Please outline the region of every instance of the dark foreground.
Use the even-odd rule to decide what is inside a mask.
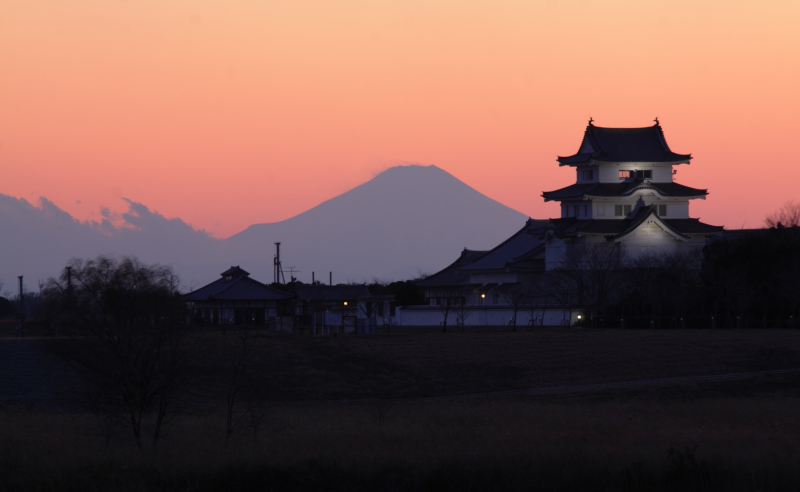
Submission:
[[[137,449],[126,428],[113,428],[108,445],[103,421],[89,414],[19,409],[0,410],[0,490],[460,490],[776,490],[800,490],[800,374],[786,374],[731,381],[677,384],[518,398],[496,398],[433,402],[330,404],[257,404],[225,447],[224,413],[214,405],[188,406],[168,427],[159,448]],[[287,400],[318,400],[332,397],[419,396],[475,390],[498,390],[566,383],[573,384],[770,369],[798,366],[798,332],[615,332],[422,335],[353,340],[277,340],[273,347],[285,355],[274,353],[264,365],[273,380],[269,393]],[[213,377],[202,388],[212,388]]]

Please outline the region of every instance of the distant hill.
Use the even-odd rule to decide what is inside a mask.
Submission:
[[[0,292],[8,291],[12,295],[17,295],[17,275],[24,275],[26,289],[36,291],[38,281],[59,275],[71,258],[93,259],[100,254],[115,256],[137,256],[145,262],[171,265],[188,284],[196,283],[212,274],[221,272],[220,268],[228,261],[221,249],[220,241],[201,231],[195,230],[180,219],[168,219],[139,203],[128,200],[128,212],[114,217],[106,210],[101,221],[81,222],[44,197],[40,198],[36,207],[26,200],[0,194],[0,282],[6,283]]]
[[[519,229],[528,217],[478,192],[439,167],[410,165],[390,168],[366,183],[294,217],[280,222],[254,225],[226,240],[231,252],[246,265],[261,265],[270,273],[274,242],[281,241],[283,266],[296,266],[302,273],[297,277],[304,281],[310,280],[310,271],[316,271],[318,279],[327,280],[329,270],[334,273],[334,282],[349,280],[368,280],[373,277],[399,279],[416,275],[420,271],[432,273],[450,264],[463,248],[490,249]]]
[[[137,256],[146,262],[173,265],[187,286],[198,286],[214,280],[219,273],[232,265],[241,265],[257,279],[268,282],[272,280],[273,243],[280,241],[284,267],[295,266],[301,273],[296,277],[308,283],[314,270],[318,279],[327,281],[329,271],[333,272],[335,282],[409,278],[421,272],[435,272],[452,262],[462,248],[489,249],[518,230],[527,217],[481,194],[436,166],[399,166],[388,169],[367,182],[294,217],[280,222],[254,225],[226,240],[218,240],[178,219],[168,219],[137,202],[128,201],[129,212],[97,222],[79,222],[44,197],[36,206],[24,200],[0,194],[0,281],[5,281],[4,289],[16,294],[16,275],[25,275],[27,288],[35,290],[37,281],[56,276],[71,258],[92,258],[100,254]]]

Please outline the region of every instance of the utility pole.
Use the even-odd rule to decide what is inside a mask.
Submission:
[[[23,284],[23,276],[18,276],[19,282],[19,299],[20,319],[21,323],[20,328],[20,336],[24,338],[25,324],[24,287]]]
[[[282,268],[280,257],[280,242],[276,242],[276,254],[273,261],[274,269],[274,283],[285,283],[285,279]]]

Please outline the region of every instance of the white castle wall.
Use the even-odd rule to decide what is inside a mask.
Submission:
[[[441,326],[445,315],[439,310],[430,308],[426,306],[409,306],[404,308],[398,308],[396,312],[395,321],[398,326],[411,327],[415,326],[420,327]],[[465,326],[508,326],[513,316],[513,310],[495,306],[491,308],[479,306],[471,306],[471,313],[465,321]],[[536,326],[542,326],[542,317],[544,317],[544,326],[571,326],[579,321],[578,316],[582,315],[582,311],[557,308],[553,309],[538,310],[533,313]],[[531,314],[528,310],[517,312],[517,327],[530,326]],[[455,312],[448,315],[448,326],[457,326],[458,316]]]

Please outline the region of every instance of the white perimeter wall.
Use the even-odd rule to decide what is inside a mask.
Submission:
[[[426,309],[416,309],[413,305],[405,308],[397,308],[395,319],[398,326],[440,326],[444,319],[444,315],[441,311]],[[464,323],[468,326],[508,326],[514,312],[510,309],[483,309],[479,306],[475,306],[470,315]],[[583,312],[576,310],[572,311],[565,309],[550,309],[543,311],[538,309],[534,314],[538,326],[544,313],[544,326],[572,326],[577,320],[577,316]],[[517,326],[528,326],[531,316],[529,311],[519,311],[517,315]],[[458,314],[450,313],[448,320],[448,326],[456,326],[458,321]]]

